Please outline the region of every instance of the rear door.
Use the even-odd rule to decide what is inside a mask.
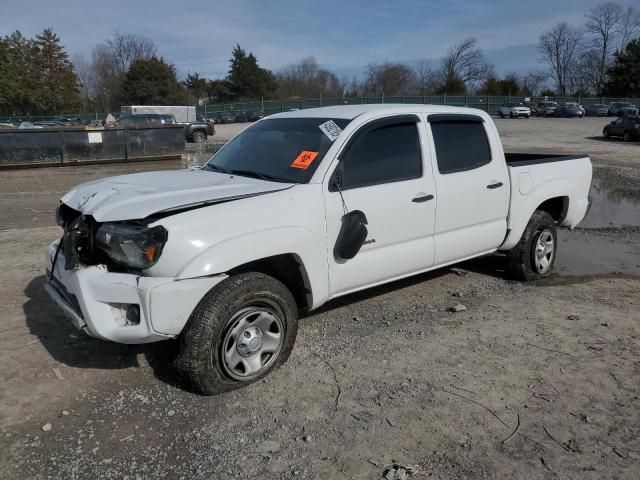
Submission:
[[[340,161],[329,177],[325,186],[326,223],[328,246],[330,294],[335,296],[424,270],[433,265],[434,259],[433,235],[435,218],[435,189],[428,148],[423,149],[425,134],[424,124],[417,115],[401,115],[368,122],[352,135],[339,155]],[[335,248],[346,212],[361,211],[366,217],[368,234],[365,243],[354,258],[346,260],[336,258]],[[340,189],[332,185],[336,175],[341,176]]]
[[[435,265],[449,263],[496,249],[502,242],[506,234],[508,207],[508,173],[497,133],[492,129],[488,131],[482,117],[464,114],[432,114],[427,117],[430,130],[431,149],[435,154],[434,169],[437,203],[435,238]]]

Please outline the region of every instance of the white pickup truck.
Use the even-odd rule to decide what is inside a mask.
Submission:
[[[202,169],[140,173],[104,179],[79,186],[63,196],[55,217],[64,230],[62,239],[51,244],[46,255],[47,291],[77,327],[94,337],[124,343],[143,343],[179,337],[180,349],[176,364],[192,388],[206,395],[240,387],[263,376],[287,360],[296,338],[298,315],[346,294],[500,250],[507,253],[510,274],[525,281],[549,275],[557,253],[556,225],[575,227],[587,212],[592,169],[588,156],[505,155],[495,126],[489,115],[476,109],[421,105],[360,105],[310,109],[269,116],[243,131],[216,153]]]

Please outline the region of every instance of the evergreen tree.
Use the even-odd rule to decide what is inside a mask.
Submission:
[[[207,80],[199,75],[198,73],[193,73],[195,74],[188,73],[187,77],[184,81],[183,84],[187,91],[197,99],[207,96],[208,91],[208,87]]]
[[[230,69],[227,78],[233,95],[238,99],[257,99],[270,96],[277,88],[276,80],[271,71],[261,68],[258,64],[256,57],[251,53],[247,54],[238,44],[234,49],[230,61]]]
[[[6,37],[0,37],[0,112],[5,115],[23,115],[37,110],[35,103],[35,96],[38,88],[37,81],[38,77],[35,71],[34,60],[36,56],[36,49],[34,41],[23,36],[21,32],[17,31]]]
[[[169,64],[161,57],[154,56],[146,60],[139,59],[132,62],[122,84],[121,95],[121,100],[123,104],[169,105],[182,103],[186,101],[185,92],[177,80],[174,66]]]
[[[605,85],[604,94],[608,96],[619,97],[640,97],[640,38],[632,41],[628,44],[623,52],[616,52],[614,55],[615,58],[614,63],[608,70],[607,74],[609,79]]]
[[[34,94],[34,102],[39,112],[47,114],[61,113],[66,110],[76,110],[80,104],[80,100],[77,76],[66,52],[60,42],[60,38],[50,29],[45,29],[42,33],[36,36],[35,44],[35,57],[34,62],[37,86],[37,90]]]

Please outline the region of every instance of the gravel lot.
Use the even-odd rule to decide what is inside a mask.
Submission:
[[[606,119],[534,119],[496,120],[507,150],[590,154],[595,164],[594,208],[575,232],[563,231],[555,275],[541,283],[523,284],[502,279],[500,258],[488,257],[353,295],[332,303],[302,320],[294,353],[284,367],[260,383],[222,396],[204,398],[185,391],[170,370],[162,366],[173,353],[173,342],[147,346],[125,346],[89,339],[73,329],[42,291],[44,246],[60,234],[51,217],[58,198],[76,183],[134,171],[180,167],[176,162],[9,171],[0,172],[0,308],[0,381],[0,478],[217,478],[333,478],[376,479],[409,471],[411,478],[638,479],[640,461],[640,144],[598,139]],[[219,125],[215,141],[227,139],[245,125]],[[460,303],[467,309],[453,314],[447,309]]]

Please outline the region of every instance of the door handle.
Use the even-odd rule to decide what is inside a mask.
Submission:
[[[412,202],[417,203],[423,203],[427,201],[431,200],[435,197],[434,196],[430,194],[430,195],[421,196],[413,198],[412,201]]]
[[[501,182],[494,182],[496,183],[492,183],[488,185],[487,184],[487,189],[496,189],[503,186],[503,183]]]

